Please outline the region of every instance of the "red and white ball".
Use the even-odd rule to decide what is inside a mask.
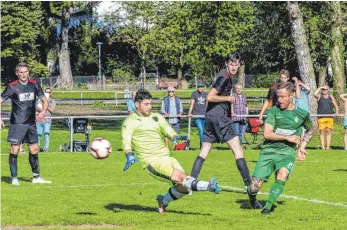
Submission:
[[[107,158],[112,151],[112,149],[111,145],[108,140],[107,140],[103,138],[96,138],[91,142],[90,147],[90,152],[93,157],[97,159],[100,159]]]

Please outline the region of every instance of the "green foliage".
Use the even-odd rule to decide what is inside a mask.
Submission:
[[[105,105],[106,104],[102,101],[95,101],[92,105],[92,106],[97,107],[104,107]]]
[[[30,67],[30,75],[33,77],[40,77],[45,78],[49,77],[50,73],[48,70],[47,66],[43,65],[42,63],[38,63],[35,61],[29,61],[28,63]]]
[[[279,77],[279,73],[277,72],[278,73],[266,74],[257,75],[253,78],[252,87],[259,88],[267,88],[274,84],[278,81]]]
[[[117,80],[125,81],[129,81],[131,78],[135,78],[134,77],[132,74],[125,70],[119,68],[117,69],[113,69],[112,72],[112,77],[114,81]]]
[[[48,39],[48,30],[45,26],[45,13],[42,7],[42,3],[38,1],[20,1],[16,2],[6,1],[1,3],[1,48],[2,46],[1,55],[1,64],[2,76],[4,76],[3,81],[6,81],[6,77],[13,75],[15,66],[21,61],[25,61],[29,63],[38,63],[31,67],[34,69],[34,74],[41,74],[45,75],[45,71],[42,68],[46,58],[40,55],[44,51],[40,41]]]

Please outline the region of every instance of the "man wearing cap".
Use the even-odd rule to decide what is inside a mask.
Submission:
[[[323,87],[319,87],[315,92],[314,95],[317,99],[318,101],[318,108],[317,113],[320,114],[328,115],[328,114],[332,115],[334,114],[333,107],[334,105],[335,110],[335,114],[338,114],[339,107],[338,106],[335,99],[332,95],[329,95],[329,86],[326,84],[324,84]],[[319,117],[318,120],[318,124],[320,133],[320,137],[321,145],[322,149],[330,149],[331,139],[331,134],[333,129],[334,119],[333,121],[333,116],[325,116],[323,117]],[[324,142],[325,138],[324,137],[326,133],[326,138],[327,142],[326,147]]]
[[[198,89],[192,93],[191,100],[191,102],[188,114],[189,118],[193,115],[205,116],[206,112],[206,108],[207,102],[206,103],[207,92],[204,92],[205,84],[204,82],[198,82],[197,87]],[[205,124],[205,118],[203,117],[199,117],[195,119],[195,123],[198,129],[200,141],[200,149],[201,149]]]
[[[175,96],[175,88],[171,86],[169,87],[168,88],[168,96],[166,96],[163,100],[161,107],[161,113],[162,113],[164,117],[168,118],[168,122],[173,128],[176,132],[178,135],[179,131],[180,121],[179,117],[183,114],[183,109],[182,104],[180,98]]]

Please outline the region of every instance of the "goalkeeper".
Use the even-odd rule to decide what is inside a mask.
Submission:
[[[141,89],[136,93],[135,100],[136,112],[128,116],[123,123],[122,128],[122,146],[127,159],[124,171],[128,170],[131,165],[139,161],[144,169],[152,176],[160,180],[169,182],[173,185],[164,196],[160,195],[157,196],[158,206],[158,213],[164,213],[167,206],[171,201],[179,199],[193,191],[210,191],[215,193],[219,193],[220,189],[215,178],[212,177],[208,182],[198,180],[187,175],[182,167],[176,159],[171,156],[169,148],[165,144],[164,140],[165,136],[169,137],[175,140],[177,134],[163,116],[157,113],[151,113],[152,103],[152,95],[147,91]]]
[[[275,202],[282,192],[285,184],[289,177],[293,169],[295,161],[295,153],[297,150],[297,146],[301,145],[298,151],[299,159],[304,159],[306,154],[305,148],[313,133],[311,129],[312,123],[308,112],[292,103],[293,99],[294,87],[292,83],[286,82],[282,82],[277,85],[278,105],[271,107],[268,112],[264,127],[264,136],[265,140],[252,176],[252,182],[250,186],[248,186],[248,193],[251,204],[256,202],[256,195],[265,181],[270,177],[272,173],[276,173],[275,183],[273,183],[270,189],[269,196],[265,206],[261,213],[264,214],[269,214]],[[301,143],[300,135],[303,127],[308,130]]]

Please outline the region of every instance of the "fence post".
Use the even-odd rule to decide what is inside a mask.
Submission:
[[[118,105],[117,92],[116,90],[115,92],[115,99],[116,105]]]
[[[263,105],[264,103],[264,90],[262,88],[262,99],[261,100]]]
[[[190,141],[191,127],[191,117],[188,117],[188,140]],[[188,149],[189,151],[189,146]]]
[[[80,100],[81,98],[80,102],[81,106],[83,103],[82,98],[83,100],[83,92],[81,90],[80,95]]]
[[[73,152],[73,117],[71,117],[69,118],[70,122],[70,152]]]

